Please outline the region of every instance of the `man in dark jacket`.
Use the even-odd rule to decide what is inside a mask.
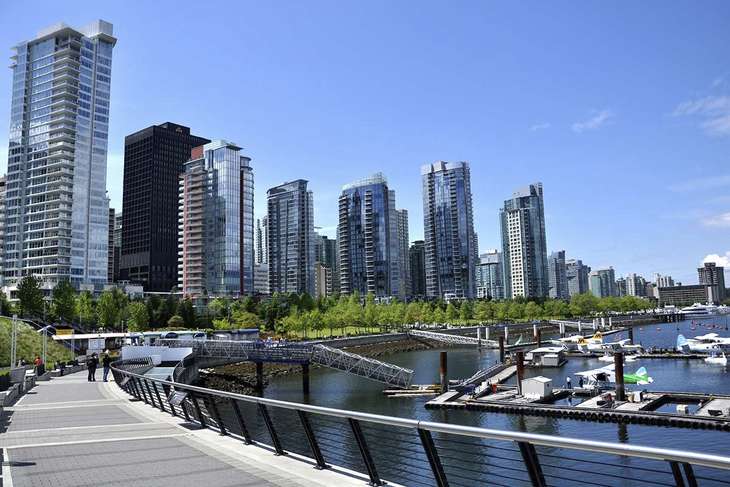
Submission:
[[[88,382],[95,381],[95,375],[96,369],[98,365],[98,361],[97,354],[93,353],[90,357],[87,357],[86,363],[88,371]]]
[[[108,353],[109,352],[105,353],[102,359],[103,371],[103,381],[107,383],[107,379],[110,369],[111,361],[110,357]]]

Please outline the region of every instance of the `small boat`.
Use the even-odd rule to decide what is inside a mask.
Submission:
[[[638,358],[634,355],[628,355],[626,356],[625,357],[625,362],[634,362],[638,360]]]
[[[727,358],[724,352],[722,352],[718,355],[719,354],[714,354],[704,359],[705,363],[716,365],[727,366]]]
[[[606,362],[614,362],[614,358],[613,355],[607,352],[605,354],[598,358],[599,361]]]

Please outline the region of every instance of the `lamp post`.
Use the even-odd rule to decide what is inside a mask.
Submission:
[[[11,368],[16,367],[17,365],[17,315],[14,314],[12,318],[11,345],[11,355],[10,359],[11,365],[10,363]]]

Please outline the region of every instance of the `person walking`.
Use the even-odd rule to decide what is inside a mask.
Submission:
[[[87,358],[86,363],[88,372],[88,376],[87,380],[90,382],[95,381],[95,375],[96,369],[98,365],[98,361],[97,354],[93,353],[90,357]]]
[[[103,369],[103,382],[107,382],[108,375],[110,370],[111,360],[108,351],[104,354],[102,361]]]

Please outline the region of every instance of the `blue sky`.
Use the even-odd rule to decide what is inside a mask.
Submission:
[[[124,135],[153,124],[171,121],[191,126],[195,134],[236,141],[254,161],[257,215],[264,213],[266,189],[287,180],[307,178],[315,194],[316,224],[334,235],[337,196],[343,183],[382,170],[397,193],[398,206],[409,209],[411,240],[422,237],[420,165],[437,160],[465,160],[471,163],[475,219],[481,251],[499,245],[498,208],[514,189],[539,180],[544,183],[548,246],[595,267],[613,265],[620,276],[629,272],[670,274],[687,283],[696,282],[696,268],[709,253],[728,261],[730,240],[730,2],[624,2],[334,1],[220,2],[33,2],[32,12],[21,2],[0,2],[0,45],[7,49],[58,20],[78,27],[100,17],[113,23],[118,42],[114,55],[109,152],[108,187],[113,206],[120,208]],[[12,71],[1,69],[0,82],[0,173],[5,171]]]

